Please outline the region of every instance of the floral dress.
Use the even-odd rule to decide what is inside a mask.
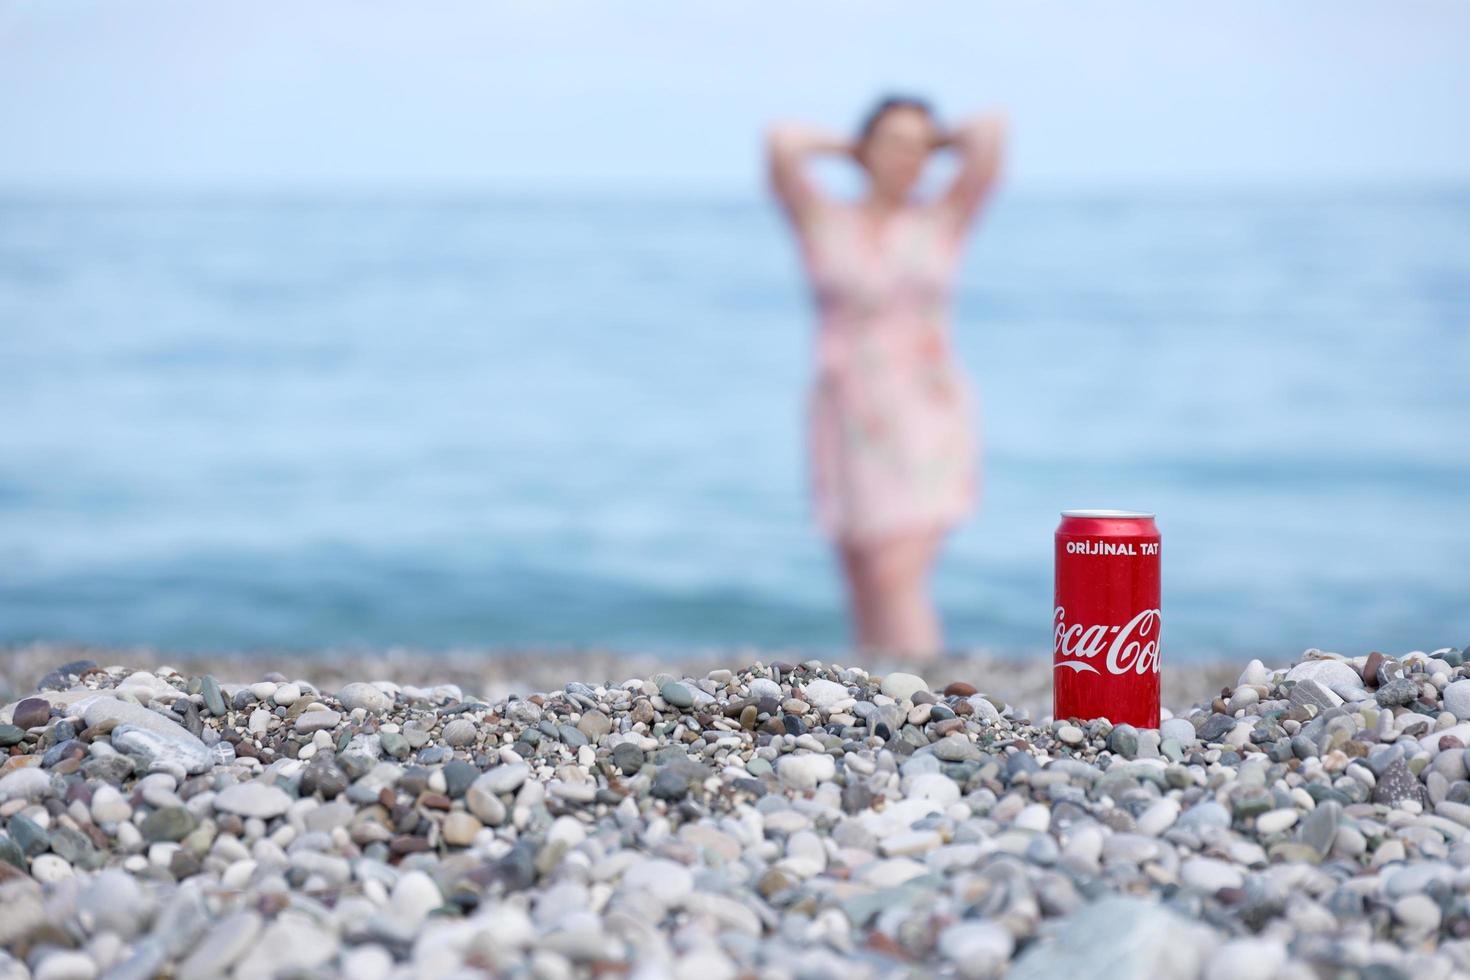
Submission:
[[[842,543],[865,544],[891,535],[948,528],[971,511],[976,493],[976,431],[971,391],[951,348],[948,321],[951,290],[962,242],[935,206],[916,206],[896,216],[877,242],[862,226],[855,207],[830,205],[800,234],[803,256],[819,312],[815,379],[809,417],[812,487],[818,520],[829,534]]]

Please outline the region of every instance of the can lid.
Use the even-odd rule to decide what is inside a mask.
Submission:
[[[1155,513],[1138,511],[1106,509],[1080,509],[1078,510],[1065,510],[1061,512],[1061,516],[1079,518],[1112,519],[1151,519],[1155,517]]]

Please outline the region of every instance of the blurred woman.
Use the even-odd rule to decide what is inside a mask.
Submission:
[[[877,104],[852,142],[800,124],[776,124],[768,135],[769,179],[796,233],[817,306],[816,377],[809,418],[812,484],[818,518],[838,549],[846,577],[857,641],[866,651],[925,657],[942,651],[941,629],[928,589],[929,572],[946,532],[970,512],[976,492],[976,438],[969,386],[951,350],[948,325],[952,285],[966,234],[997,180],[1005,127],[1000,115],[982,116],[945,132],[925,101],[890,97]],[[823,154],[853,159],[866,175],[866,190],[852,203],[825,196],[808,172],[808,160]],[[959,168],[950,185],[935,199],[921,200],[915,192],[930,156],[946,149],[956,153]]]

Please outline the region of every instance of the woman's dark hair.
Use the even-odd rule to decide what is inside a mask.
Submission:
[[[865,115],[859,129],[858,144],[866,143],[883,117],[890,112],[898,110],[917,110],[934,121],[935,114],[928,100],[913,96],[895,94],[882,97]]]

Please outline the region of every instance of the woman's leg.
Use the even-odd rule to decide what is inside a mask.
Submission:
[[[878,617],[881,601],[881,593],[869,553],[870,547],[845,543],[839,545],[848,593],[848,601],[855,645],[858,650],[869,651],[881,648],[882,633]]]
[[[942,651],[943,643],[938,615],[929,593],[929,574],[942,537],[939,531],[926,531],[892,539],[884,544],[881,559],[885,584],[882,609],[886,648],[896,654],[919,657],[933,656]]]
[[[939,620],[928,591],[928,576],[944,534],[939,529],[886,538],[873,544],[844,546],[843,555],[859,643],[862,648],[909,656],[926,656],[941,652],[943,644]]]

